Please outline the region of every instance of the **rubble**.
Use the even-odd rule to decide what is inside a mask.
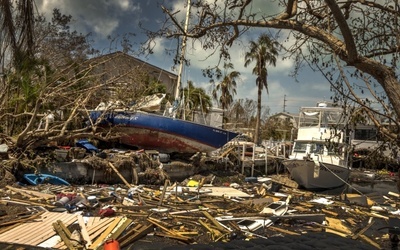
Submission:
[[[0,242],[9,244],[58,249],[100,249],[107,243],[118,242],[121,248],[129,246],[134,247],[150,240],[153,242],[162,241],[172,245],[212,244],[240,240],[270,239],[275,237],[302,236],[316,232],[325,232],[381,249],[394,244],[397,236],[396,225],[400,225],[399,216],[400,195],[391,191],[381,197],[354,194],[326,195],[298,189],[282,176],[268,176],[254,179],[235,177],[230,180],[226,177],[194,175],[190,179],[171,183],[167,178],[162,185],[136,185],[120,176],[122,184],[108,185],[81,185],[61,186],[42,184],[36,186],[7,185],[0,191]],[[118,168],[112,169],[118,174]]]

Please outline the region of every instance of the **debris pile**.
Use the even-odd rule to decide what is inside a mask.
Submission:
[[[263,239],[293,235],[299,236],[313,232],[327,232],[346,238],[363,242],[378,249],[390,243],[397,231],[388,230],[398,224],[397,218],[400,213],[399,207],[399,197],[397,193],[389,192],[387,196],[371,196],[346,194],[334,196],[329,196],[310,192],[287,186],[289,182],[282,182],[282,177],[273,176],[242,179],[241,183],[231,182],[226,179],[220,180],[215,176],[202,176],[198,175],[179,183],[166,180],[163,185],[134,185],[124,180],[124,185],[86,185],[82,186],[39,184],[35,186],[7,185],[0,192],[0,242],[38,247],[61,249],[101,249],[106,244],[119,244],[120,248],[165,240],[169,244],[206,244],[216,242],[229,242],[233,240],[242,240]]]

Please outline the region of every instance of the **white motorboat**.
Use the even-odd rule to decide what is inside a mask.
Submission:
[[[309,190],[331,189],[343,186],[348,180],[351,170],[348,163],[348,159],[346,142],[349,138],[345,129],[346,119],[342,108],[338,107],[329,107],[324,104],[318,106],[302,108],[300,114],[297,140],[295,140],[292,151],[288,159],[282,162],[290,174],[291,178],[299,184],[299,186]]]

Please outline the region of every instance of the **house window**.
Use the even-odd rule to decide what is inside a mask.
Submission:
[[[354,135],[354,139],[359,140],[375,140],[377,139],[376,130],[374,129],[356,129]]]

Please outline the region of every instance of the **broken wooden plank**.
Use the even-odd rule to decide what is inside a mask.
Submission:
[[[398,193],[394,193],[396,192],[389,191],[388,194],[389,195],[399,198],[400,198],[400,194]]]
[[[373,219],[373,217],[370,218],[370,223],[362,229],[356,234],[353,236],[352,237],[353,240],[357,239],[359,237],[367,231],[375,222]]]
[[[109,163],[109,165],[120,178],[125,184],[126,186],[127,184],[128,188],[131,188],[132,187],[131,184],[129,184],[126,180],[120,173],[116,168],[111,162],[107,162]]]
[[[290,235],[302,235],[299,233],[288,230],[284,229],[274,226],[269,226],[268,229],[270,230],[279,232]]]
[[[63,230],[58,223],[59,222],[56,222],[52,224],[54,229],[61,238],[64,243],[68,248],[70,250],[74,250],[76,249],[72,243],[69,238]]]
[[[39,212],[26,218],[13,220],[14,221],[3,222],[5,223],[0,224],[0,227],[11,225],[15,224],[29,221],[35,219],[44,213],[44,211],[40,211],[42,212]]]
[[[160,232],[154,232],[154,235],[157,236],[168,238],[169,238],[181,241],[186,243],[189,244],[194,241],[192,239],[185,236],[183,236],[172,234]]]
[[[362,234],[361,236],[360,234],[360,238],[365,242],[373,246],[377,249],[383,249],[379,244],[372,240],[368,237]]]
[[[353,234],[352,233],[352,232],[348,227],[344,225],[340,219],[338,219],[330,217],[326,217],[326,222],[327,220],[328,224],[326,227],[332,230],[334,230],[341,233],[349,235]]]
[[[330,211],[326,209],[321,209],[321,211],[330,215],[333,216],[337,217],[338,215],[338,213],[331,211]]]
[[[97,238],[95,242],[90,245],[88,249],[97,249],[101,244],[107,240],[109,235],[112,231],[118,224],[121,220],[123,218],[116,217],[114,220],[101,235]]]
[[[56,222],[59,226],[65,233],[68,238],[71,238],[72,233],[70,231],[61,220],[59,220]]]
[[[283,185],[289,187],[293,188],[297,188],[299,187],[298,183],[292,180],[287,176],[281,175],[270,175],[272,176],[267,176],[269,177],[275,182]]]
[[[207,211],[203,211],[203,213],[207,219],[211,221],[214,226],[220,231],[225,233],[229,233],[229,231],[225,228],[212,216]]]
[[[7,185],[6,188],[12,191],[17,192],[21,194],[26,194],[30,196],[34,196],[43,198],[47,200],[48,199],[54,199],[55,197],[56,196],[52,194],[48,194],[36,191],[30,190],[19,188],[15,188]]]
[[[167,180],[169,179],[165,180],[164,186],[162,192],[159,203],[158,202],[158,206],[161,206],[163,202],[164,198],[167,188],[168,184],[169,184],[169,180]]]
[[[10,202],[16,201],[17,202],[23,203],[29,205],[38,206],[42,206],[48,208],[56,208],[56,206],[48,204],[36,202],[31,201],[27,200],[22,200],[13,198],[13,199],[10,200]]]
[[[198,220],[200,224],[208,230],[211,234],[213,240],[214,242],[216,238],[221,238],[219,237],[223,236],[223,233],[218,230],[213,228],[208,225],[207,224],[207,223],[200,219]]]
[[[110,234],[109,238],[112,239],[117,239],[125,230],[132,222],[132,220],[127,218],[128,217],[123,217],[120,222]]]
[[[80,230],[83,240],[84,238],[85,243],[85,247],[88,248],[92,243],[92,242],[89,235],[84,221],[82,215],[78,215],[77,217],[79,226],[81,231]]]
[[[119,244],[120,242],[120,247],[124,247],[138,240],[143,237],[152,232],[154,232],[154,226],[151,224],[143,226],[141,224],[127,232],[122,237],[118,238]]]

